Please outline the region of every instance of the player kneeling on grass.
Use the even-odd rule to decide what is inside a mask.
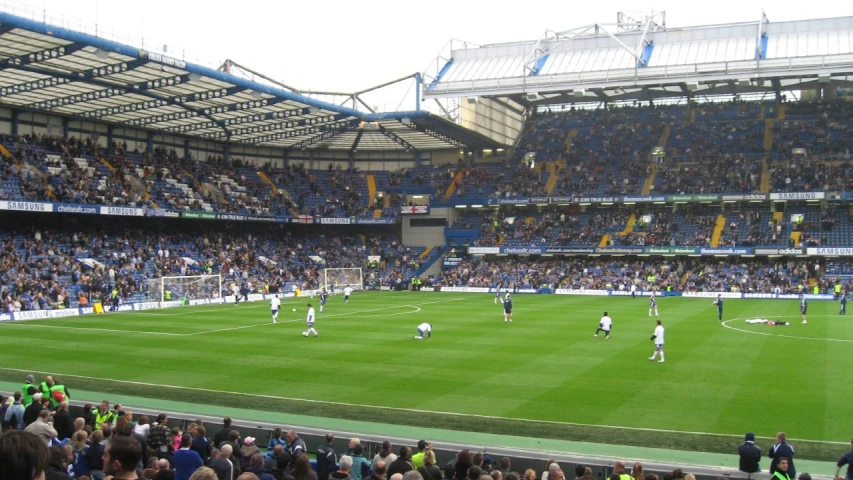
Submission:
[[[421,324],[417,327],[418,335],[413,338],[416,340],[421,340],[424,338],[424,334],[426,334],[427,338],[431,338],[431,328],[432,330],[431,324],[425,322]]]
[[[602,318],[601,318],[599,326],[594,335],[594,337],[597,337],[599,332],[601,331],[605,332],[605,339],[609,339],[612,326],[612,319],[608,316],[608,312],[605,311]]]

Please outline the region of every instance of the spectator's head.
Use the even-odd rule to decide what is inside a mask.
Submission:
[[[325,439],[326,443],[330,444],[333,443],[334,439],[334,435],[332,433],[328,433],[325,435]]]
[[[375,463],[373,470],[375,477],[385,477],[387,473],[387,466],[386,461],[380,460]]]
[[[218,480],[218,477],[215,471],[211,468],[202,466],[195,471],[189,478],[189,480]]]
[[[420,452],[424,451],[427,446],[427,442],[426,441],[422,439],[423,440],[419,440],[417,445],[419,452]]]
[[[293,477],[297,480],[301,480],[307,478],[312,470],[311,464],[309,459],[307,455],[298,455],[294,461],[294,467],[292,471]]]
[[[386,440],[385,439],[382,443],[382,452],[392,453],[391,452],[391,445],[390,441]]]
[[[754,442],[755,438],[755,437],[754,433],[750,432],[745,435],[745,441],[750,442]]]
[[[101,443],[104,439],[104,434],[102,430],[95,430],[91,435],[92,444],[97,444]]]
[[[389,480],[403,480],[403,474],[399,473],[396,473],[392,475]]]
[[[468,469],[467,474],[467,479],[470,480],[479,480],[479,479],[482,474],[482,470],[479,466],[475,465],[473,465]]]
[[[184,433],[181,437],[181,448],[187,448],[191,447],[192,443],[192,436],[188,433]]]
[[[238,476],[236,480],[259,480],[259,478],[253,473],[249,472],[245,472]]]
[[[22,396],[21,392],[14,392],[13,397],[14,402],[16,402],[16,403],[21,401]]]
[[[476,466],[482,466],[483,464],[484,455],[480,452],[478,452],[473,455],[472,460],[472,464]]]
[[[293,430],[289,430],[286,435],[286,439],[288,443],[292,443],[298,437],[297,433]]]
[[[276,439],[281,439],[283,434],[283,430],[280,428],[276,428],[273,433],[273,438]]]
[[[364,448],[360,443],[353,448],[353,451],[354,455],[360,456],[363,455]]]
[[[399,453],[399,457],[403,459],[409,459],[412,455],[410,447],[404,446],[400,448]]]
[[[503,480],[503,477],[500,470],[495,470],[489,473],[492,480]]]
[[[778,432],[776,436],[777,443],[781,443],[786,441],[786,433],[784,432]]]
[[[508,457],[502,457],[499,463],[501,471],[502,470],[509,470],[511,467],[511,459]]]
[[[166,425],[168,422],[168,416],[165,414],[161,414],[163,413],[159,414],[157,419],[157,423],[160,424]]]
[[[224,444],[220,449],[220,453],[223,457],[228,458],[233,454],[233,447],[229,444]]]
[[[69,407],[69,405],[67,401],[64,401],[60,403],[59,410],[64,411],[68,411]]]
[[[350,449],[354,449],[356,445],[360,445],[360,439],[356,437],[354,437],[349,440],[348,448]]]
[[[804,472],[798,476],[798,480],[812,480],[811,474]]]
[[[575,474],[576,478],[581,478],[584,474],[585,470],[585,466],[582,464],[578,464],[575,468]]]
[[[659,480],[659,479],[658,475],[650,473],[648,475],[647,473],[644,480]]]
[[[9,430],[0,435],[0,478],[7,479],[37,480],[44,478],[44,471],[52,457],[44,443],[36,436],[28,432],[16,430]]]
[[[240,436],[240,432],[236,430],[230,430],[228,438],[229,442],[237,442]]]
[[[170,468],[170,464],[168,460],[164,458],[160,458],[162,459],[158,459],[157,463],[158,465],[158,470],[169,470]]]
[[[230,417],[225,417],[223,420],[223,425],[226,427],[230,427],[232,423],[232,418]]]
[[[68,463],[68,456],[63,448],[58,446],[50,447],[50,458],[49,465],[61,471],[67,471]]]
[[[402,480],[424,480],[422,475],[416,470],[412,470],[407,472],[402,476]]]
[[[49,419],[50,415],[50,411],[48,410],[43,410],[39,412],[39,420],[46,423]]]
[[[537,476],[535,470],[529,468],[527,469],[526,469],[522,476],[524,480],[536,480]]]
[[[282,453],[276,454],[273,456],[276,461],[276,467],[278,470],[285,471],[288,469],[291,459],[290,455],[286,454],[282,451]]]
[[[264,462],[263,457],[260,453],[258,453],[253,455],[250,459],[250,466],[253,468],[260,468],[262,467]]]
[[[635,462],[632,469],[631,474],[635,479],[638,478],[643,478],[644,476],[644,469],[642,463],[638,462]]]
[[[788,471],[789,463],[789,461],[787,457],[781,457],[778,461],[777,466],[777,470],[779,470],[785,473]]]
[[[341,472],[348,472],[351,470],[353,463],[353,458],[347,455],[343,455],[339,460],[339,468]]]
[[[132,437],[115,437],[106,448],[103,459],[104,461],[104,472],[118,477],[127,472],[134,472],[141,459],[141,448],[138,442]]]

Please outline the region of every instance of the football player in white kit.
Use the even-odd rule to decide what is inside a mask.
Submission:
[[[605,332],[605,339],[609,339],[612,326],[612,319],[608,316],[608,312],[605,311],[600,321],[599,326],[594,335],[594,337],[597,337],[599,332],[601,331]]]
[[[273,297],[270,301],[272,317],[273,323],[277,323],[278,314],[280,309],[281,304],[281,300],[277,297]]]
[[[349,298],[353,291],[354,290],[350,287],[348,286],[344,288],[344,296],[345,304],[348,303]]]
[[[307,325],[307,330],[303,334],[304,337],[308,337],[309,333],[313,333],[316,338],[318,336],[318,332],[314,329],[315,315],[315,311],[311,304],[307,303],[308,311],[306,319]]]
[[[415,340],[422,340],[424,337],[424,333],[428,336],[426,337],[431,339],[431,331],[432,329],[431,324],[425,322],[421,324],[417,327],[418,334],[415,338]]]
[[[660,357],[659,364],[664,362],[664,328],[662,325],[660,320],[657,320],[655,329],[653,334],[651,340],[655,342],[656,348],[653,355],[648,359],[654,361],[658,353],[660,353]]]

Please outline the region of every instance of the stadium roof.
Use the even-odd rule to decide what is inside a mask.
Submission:
[[[684,28],[667,28],[659,18],[648,18],[636,23],[593,24],[561,32],[546,31],[538,40],[480,46],[468,43],[453,42],[424,75],[424,99],[482,96],[506,97],[525,105],[598,101],[647,100],[655,98],[784,91],[835,86],[853,87],[853,49],[853,17],[771,23],[762,13],[760,21]]]
[[[76,119],[97,121],[121,127],[136,128],[206,140],[284,148],[314,148],[417,151],[466,147],[475,149],[502,147],[495,141],[424,111],[369,114],[169,57],[162,54],[120,44],[112,41],[0,12],[0,103],[14,108],[52,113]]]

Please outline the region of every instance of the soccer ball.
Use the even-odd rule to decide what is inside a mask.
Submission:
[[[414,339],[416,340],[420,340],[424,338],[420,336],[419,336],[415,336]]]
[[[294,308],[293,307],[292,312],[296,312],[296,308]]]
[[[307,332],[303,332],[303,336],[306,337],[308,337],[309,333],[306,331]]]

